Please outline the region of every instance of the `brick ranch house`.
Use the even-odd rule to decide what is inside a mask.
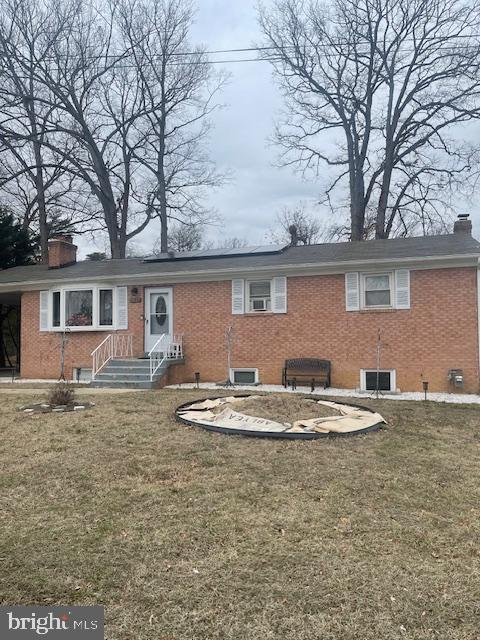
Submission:
[[[236,381],[281,384],[284,359],[309,357],[331,360],[332,387],[370,389],[377,364],[377,337],[381,337],[380,366],[385,389],[421,392],[423,380],[428,380],[430,391],[446,391],[452,388],[447,375],[452,369],[462,369],[464,392],[479,393],[480,243],[472,237],[469,217],[460,216],[451,235],[305,246],[271,247],[191,254],[163,255],[157,258],[77,262],[71,236],[58,237],[50,242],[49,265],[18,267],[0,272],[0,303],[18,304],[21,310],[20,377],[32,379],[58,379],[60,371],[61,337],[65,334],[65,375],[70,378],[96,373],[96,379],[116,380],[117,386],[130,380],[144,381],[148,373],[156,384],[192,382],[199,371],[201,381],[224,381],[227,375],[225,329],[233,326],[232,375]],[[162,360],[165,354],[172,358],[170,366]],[[116,363],[116,376],[107,377]],[[150,359],[133,360],[150,353]],[[112,355],[122,361],[109,360]]]

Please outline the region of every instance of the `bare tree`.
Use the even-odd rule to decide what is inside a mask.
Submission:
[[[215,97],[225,81],[224,74],[214,74],[203,49],[192,47],[189,42],[189,32],[193,18],[192,3],[188,0],[124,0],[120,9],[122,34],[131,49],[135,73],[141,83],[141,92],[145,103],[144,116],[134,123],[144,140],[135,151],[135,157],[141,163],[151,184],[148,194],[148,207],[156,212],[161,222],[160,251],[168,251],[168,220],[176,220],[191,227],[211,221],[211,214],[202,203],[208,189],[219,185],[224,177],[216,171],[205,150],[205,143],[210,130],[209,117],[216,108]]]
[[[98,79],[110,69],[109,54],[111,28],[95,27],[94,6],[83,6],[73,0],[62,3],[52,0],[36,2],[32,0],[1,0],[2,18],[0,25],[0,60],[8,82],[3,84],[0,92],[2,120],[2,143],[21,165],[17,175],[34,182],[44,260],[47,252],[47,202],[46,187],[51,177],[56,185],[59,170],[67,171],[72,178],[78,178],[87,183],[89,191],[100,200],[107,228],[113,232],[115,205],[106,158],[108,150],[103,147],[101,115],[98,110],[97,87]],[[14,175],[6,170],[4,183],[11,185]],[[67,181],[67,193],[71,195],[71,182]],[[11,112],[16,107],[18,112],[15,118]]]
[[[275,244],[287,245],[291,243],[292,237],[292,227],[295,227],[296,244],[305,245],[315,244],[326,240],[328,235],[326,231],[316,216],[306,210],[305,205],[301,204],[293,208],[285,207],[276,217],[276,225],[270,232],[268,238]]]
[[[193,224],[182,224],[178,223],[174,226],[170,226],[168,234],[168,251],[183,252],[197,250],[203,247],[204,238],[202,226]],[[155,243],[153,250],[153,255],[159,255],[164,252],[161,249],[161,239]]]
[[[38,239],[40,250],[40,261],[47,262],[48,255],[48,239],[59,233],[92,234],[104,228],[96,203],[81,181],[64,168],[65,164],[64,158],[56,158],[45,149],[40,150],[42,172],[36,172],[35,162],[30,156],[30,144],[15,145],[15,136],[3,130],[0,135],[4,145],[0,148],[0,204],[8,206],[25,229],[29,229],[33,237]]]
[[[264,53],[271,61],[286,97],[286,117],[276,128],[276,139],[282,150],[281,163],[299,168],[318,177],[327,165],[334,176],[326,192],[327,199],[343,185],[347,183],[351,240],[361,240],[368,235],[371,218],[375,221],[375,237],[382,238],[397,233],[409,233],[420,226],[426,231],[441,222],[451,203],[445,194],[449,188],[467,182],[476,172],[478,148],[461,140],[461,125],[480,116],[480,65],[479,4],[469,0],[333,0],[329,5],[307,0],[276,0],[272,9],[261,8],[260,21],[269,49]]]
[[[0,197],[14,212],[24,227],[38,234],[42,260],[46,263],[48,254],[48,238],[53,231],[69,231],[73,226],[86,220],[90,221],[94,215],[87,205],[88,200],[77,186],[74,176],[65,171],[65,156],[73,151],[65,140],[62,154],[54,154],[44,143],[47,136],[47,124],[45,104],[49,103],[48,91],[36,82],[40,34],[27,28],[42,19],[42,13],[35,4],[11,2],[7,0],[2,4],[2,19],[0,23],[0,60],[2,67],[2,82],[0,86]]]
[[[245,238],[241,238],[235,236],[222,238],[219,242],[210,244],[210,248],[225,249],[239,249],[244,248],[248,246],[248,242]]]
[[[72,176],[82,181],[99,204],[110,243],[112,257],[125,257],[127,242],[142,232],[155,215],[153,198],[140,192],[148,186],[138,171],[140,166],[136,146],[145,143],[146,132],[134,124],[145,114],[144,85],[138,74],[124,72],[133,65],[132,48],[139,43],[134,37],[126,45],[118,29],[115,5],[100,5],[80,3],[75,0],[45,0],[38,2],[31,0],[2,0],[2,20],[0,26],[0,63],[10,73],[8,91],[3,93],[4,126],[8,121],[10,129],[4,137],[5,146],[13,139],[17,148],[30,144],[34,153],[30,164],[21,170],[33,172],[43,229],[45,225],[46,208],[44,186],[46,169],[61,166]],[[19,127],[8,109],[16,105],[24,108],[27,126]],[[45,148],[56,157],[51,166],[45,159]],[[36,125],[40,120],[42,124],[41,132]]]
[[[168,251],[183,252],[204,249],[216,251],[220,254],[222,250],[233,249],[240,249],[248,246],[248,242],[246,239],[233,236],[216,241],[205,239],[204,234],[205,227],[200,225],[182,224],[177,224],[169,228]],[[160,238],[155,244],[152,251],[153,255],[160,255],[162,252]]]
[[[232,236],[230,237],[224,238],[217,243],[217,247],[220,249],[243,249],[244,247],[248,247],[248,241],[244,238],[239,238],[236,236]]]

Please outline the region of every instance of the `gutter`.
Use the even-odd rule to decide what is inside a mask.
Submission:
[[[379,266],[386,265],[390,268],[407,265],[416,270],[423,270],[435,268],[447,268],[476,266],[480,264],[479,253],[475,254],[428,256],[415,259],[411,257],[392,259],[388,258],[357,261],[334,261],[319,263],[285,264],[217,269],[207,269],[192,271],[163,272],[144,272],[117,274],[78,276],[71,274],[67,277],[62,277],[62,269],[56,270],[56,277],[40,280],[20,281],[0,284],[0,292],[12,292],[38,290],[51,287],[60,281],[63,285],[85,283],[142,284],[165,284],[179,282],[217,281],[230,279],[234,277],[242,277],[249,274],[275,275],[279,273],[286,276],[343,274],[348,271],[369,270],[378,270]]]

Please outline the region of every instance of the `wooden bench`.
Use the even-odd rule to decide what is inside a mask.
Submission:
[[[328,360],[309,358],[299,358],[295,359],[286,359],[282,374],[282,383],[286,389],[290,383],[292,390],[296,388],[298,379],[309,381],[312,391],[315,391],[315,385],[323,385],[324,389],[330,386],[331,382],[331,362]]]

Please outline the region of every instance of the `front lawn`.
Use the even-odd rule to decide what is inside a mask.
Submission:
[[[96,408],[85,412],[26,416],[15,408],[44,398],[0,393],[0,602],[11,604],[104,604],[106,616],[106,637],[110,640],[411,640],[474,640],[478,637],[480,553],[479,406],[366,400],[361,403],[375,407],[389,422],[387,429],[364,436],[306,442],[273,441],[222,436],[174,423],[173,411],[177,404],[213,394],[208,392],[163,390],[159,392],[95,395]]]

